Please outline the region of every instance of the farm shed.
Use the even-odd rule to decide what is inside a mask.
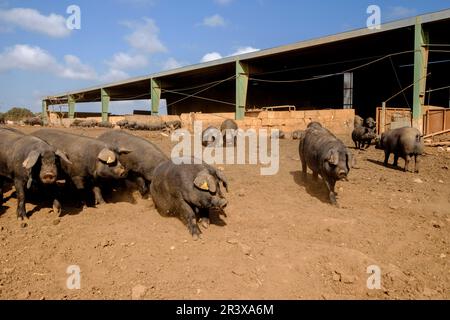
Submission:
[[[74,118],[76,111],[76,103],[97,102],[101,103],[102,121],[108,121],[109,101],[149,99],[149,108],[154,116],[158,114],[160,99],[167,99],[168,115],[179,115],[193,112],[212,113],[232,113],[236,119],[243,120],[250,110],[283,105],[293,106],[296,111],[327,109],[354,109],[356,114],[375,117],[377,108],[385,101],[388,107],[408,108],[412,113],[413,126],[423,129],[423,108],[424,104],[449,108],[450,101],[449,77],[450,71],[450,10],[437,12],[384,24],[378,29],[365,28],[222,59],[80,90],[76,90],[45,97],[42,102],[44,119],[48,118],[48,106],[59,104],[68,104],[68,118]]]

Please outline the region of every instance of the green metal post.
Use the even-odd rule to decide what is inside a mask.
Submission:
[[[415,30],[414,53],[414,77],[413,100],[413,126],[422,131],[423,125],[423,115],[422,115],[425,96],[428,59],[428,47],[425,45],[428,41],[428,35],[424,31],[419,18],[416,18]]]
[[[243,119],[245,116],[246,105],[247,99],[248,84],[249,74],[249,69],[247,64],[240,61],[236,61],[236,112],[235,116],[236,120]]]
[[[68,115],[69,119],[73,119],[75,115],[75,100],[72,95],[69,95],[67,99],[68,99]]]
[[[161,94],[161,90],[160,81],[156,79],[152,78],[151,81],[151,103],[152,115],[158,115],[159,111],[160,100]]]
[[[44,125],[47,125],[48,123],[48,105],[47,100],[42,100],[42,118]]]
[[[102,122],[108,122],[109,118],[108,114],[109,112],[109,107],[110,97],[107,92],[103,89],[101,89],[101,94],[102,112]]]

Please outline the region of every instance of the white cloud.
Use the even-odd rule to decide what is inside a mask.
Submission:
[[[48,35],[49,36],[58,38],[70,35],[71,30],[66,27],[66,19],[64,16],[53,14],[53,13],[47,16],[43,15],[37,10],[28,8],[13,8],[6,10],[0,10],[0,22],[5,24],[9,27],[16,26],[25,30]]]
[[[48,70],[53,71],[57,70],[58,66],[57,61],[49,53],[42,49],[38,47],[33,47],[26,45],[15,45],[14,47],[10,47],[5,49],[0,55],[0,72],[14,69],[29,70]]]
[[[215,60],[222,59],[222,55],[220,53],[216,52],[212,52],[204,55],[201,60],[202,63],[211,61]]]
[[[182,63],[178,61],[174,58],[170,57],[169,59],[164,62],[163,66],[163,70],[170,70],[182,67],[183,65]]]
[[[113,56],[112,60],[106,61],[106,64],[112,69],[123,70],[136,69],[146,67],[148,64],[148,60],[146,56],[140,54],[132,55],[123,52],[119,52]]]
[[[214,0],[214,2],[220,5],[226,5],[230,4],[233,0]]]
[[[94,69],[89,66],[82,63],[79,58],[73,55],[65,55],[64,57],[65,65],[59,67],[61,75],[60,76],[64,78],[73,79],[92,80],[97,78],[97,75]]]
[[[213,15],[208,17],[205,17],[202,24],[203,26],[212,27],[222,27],[226,25],[226,23],[223,17],[218,14]]]
[[[20,44],[5,49],[0,55],[0,72],[2,72],[17,69],[28,71],[38,71],[47,72],[63,78],[91,80],[97,78],[96,72],[90,67],[82,63],[79,58],[73,55],[65,55],[63,64],[58,63],[56,59],[51,54],[37,46],[32,47],[32,46]]]
[[[386,15],[387,19],[399,19],[417,15],[417,10],[413,8],[409,8],[401,6],[394,6],[389,8]]]
[[[247,47],[241,47],[237,48],[237,50],[229,56],[231,56],[239,55],[244,54],[258,51],[261,49],[257,49],[250,46],[245,46]]]
[[[129,28],[133,30],[133,32],[125,38],[131,47],[140,52],[147,53],[167,52],[167,49],[164,45],[159,38],[159,29],[156,24],[153,20],[148,18],[143,18],[144,22],[124,22],[123,24]]]
[[[127,73],[121,70],[114,69],[110,69],[110,70],[99,78],[101,81],[106,82],[113,82],[123,80],[130,77]]]
[[[227,57],[234,56],[248,53],[253,52],[259,51],[261,49],[257,49],[250,46],[245,46],[247,47],[238,47],[236,51],[231,54],[224,56]],[[203,56],[200,62],[202,63],[216,60],[221,59],[224,57],[218,52],[210,52],[212,53],[208,53]]]

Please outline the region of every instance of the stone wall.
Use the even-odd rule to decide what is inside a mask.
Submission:
[[[350,134],[353,129],[353,125],[355,113],[353,109],[329,109],[325,110],[285,111],[270,111],[248,112],[243,120],[236,120],[240,128],[245,129],[253,128],[254,129],[267,128],[278,129],[283,131],[289,133],[295,130],[304,130],[311,121],[317,121],[337,135],[345,135]],[[222,122],[227,119],[234,119],[235,113],[185,113],[180,115],[156,116],[137,115],[117,116],[111,116],[110,119],[111,124],[124,119],[145,123],[152,123],[181,120],[183,127],[192,130],[194,121],[203,121],[203,128],[210,126],[219,128]],[[64,126],[69,126],[73,120],[69,119],[62,120]],[[95,120],[101,122],[101,117],[94,117],[92,118],[85,118]],[[51,116],[52,123],[58,125],[55,120]]]

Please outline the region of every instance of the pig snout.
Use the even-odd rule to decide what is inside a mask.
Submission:
[[[41,175],[41,181],[45,184],[51,184],[56,182],[56,174],[52,172],[47,172]]]
[[[346,171],[342,169],[341,168],[338,172],[338,178],[341,180],[346,180],[347,178],[347,171]]]
[[[118,165],[116,169],[114,170],[116,175],[120,177],[121,178],[125,178],[127,175],[127,171],[123,165]]]
[[[213,207],[221,208],[225,208],[226,207],[228,202],[225,198],[217,197],[213,197],[212,202]]]

